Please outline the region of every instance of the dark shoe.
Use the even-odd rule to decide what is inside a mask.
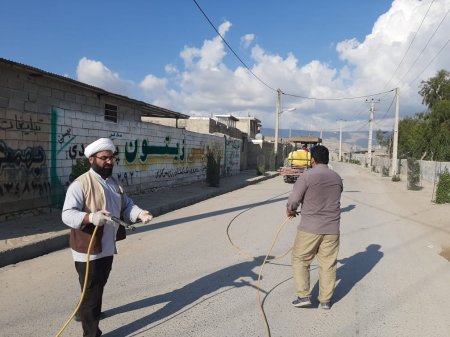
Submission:
[[[311,302],[310,297],[306,297],[302,298],[301,297],[297,297],[297,299],[296,299],[292,302],[293,306],[298,307],[307,307],[311,305]]]
[[[331,304],[328,300],[328,302],[320,302],[319,307],[320,308],[325,310],[329,310],[331,308]]]

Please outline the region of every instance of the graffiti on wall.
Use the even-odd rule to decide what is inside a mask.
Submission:
[[[179,176],[192,175],[201,175],[206,173],[206,166],[201,166],[203,167],[184,167],[169,169],[162,168],[162,169],[157,170],[156,177],[156,179],[171,178],[175,178]]]
[[[149,143],[145,138],[140,145],[138,138],[133,141],[126,142],[125,147],[125,158],[127,163],[134,163],[138,157],[141,163],[145,163],[148,158],[155,157],[171,157],[175,160],[183,161],[185,158],[185,140],[182,141],[182,146],[178,143],[174,144],[176,145],[169,146],[170,141],[170,137],[167,136],[164,141],[164,145],[153,145]]]
[[[0,141],[0,175],[5,168],[20,169],[24,169],[32,175],[36,177],[41,176],[42,170],[46,163],[46,158],[44,149],[40,146],[27,147],[23,149],[13,149],[7,146],[4,141]]]
[[[133,184],[133,180],[134,172],[130,171],[131,172],[125,172],[117,173],[117,180],[123,185],[124,185],[128,186]]]
[[[31,116],[30,118],[26,120],[21,116],[19,116],[15,115],[15,118],[13,122],[13,120],[5,119],[1,119],[0,122],[0,129],[3,130],[13,130],[22,131],[24,134],[28,134],[30,132],[36,133],[36,132],[41,130],[41,127],[38,122],[34,122]],[[40,119],[39,121],[40,123],[44,120]]]
[[[232,138],[226,139],[225,137],[225,156],[224,160],[225,164],[225,174],[227,176],[236,174],[240,167],[240,157],[241,145],[241,141],[237,139],[230,139]]]
[[[4,141],[0,141],[0,196],[3,199],[15,199],[22,198],[26,196],[32,196],[41,197],[50,194],[51,188],[47,178],[46,155],[44,149],[40,146],[30,146],[23,148],[13,148],[8,146]]]

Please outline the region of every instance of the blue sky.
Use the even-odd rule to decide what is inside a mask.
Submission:
[[[402,117],[424,110],[418,93],[420,80],[434,76],[437,70],[450,68],[450,46],[442,48],[448,40],[450,0],[382,0],[316,1],[288,0],[284,1],[230,0],[224,1],[196,0],[209,18],[248,67],[270,87],[292,94],[282,96],[282,109],[296,107],[295,111],[283,113],[281,127],[334,130],[338,127],[337,119],[342,119],[346,130],[363,130],[368,128],[369,105],[364,98],[351,100],[312,100],[299,98],[294,95],[318,98],[336,98],[362,96],[386,91],[399,86]],[[252,115],[262,119],[264,127],[273,127],[276,93],[255,79],[224,44],[192,0],[152,0],[120,1],[16,0],[3,3],[0,13],[0,57],[29,65],[186,114],[203,115],[230,113],[237,115]],[[392,129],[393,117],[392,92],[378,96],[375,116],[379,128]]]

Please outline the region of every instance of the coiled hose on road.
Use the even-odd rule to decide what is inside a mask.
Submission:
[[[261,278],[265,264],[266,264],[271,253],[273,248],[278,240],[279,235],[285,226],[288,221],[292,217],[287,217],[280,225],[269,250],[264,259],[260,267],[258,275],[257,284],[257,298],[259,310],[264,323],[267,336],[271,337],[271,333],[268,321],[264,309],[260,294],[260,286]],[[245,251],[235,244],[231,238],[230,233],[230,228],[235,219],[244,213],[257,206],[255,206],[246,209],[235,216],[229,223],[226,231],[228,239],[231,245],[242,255],[255,260],[255,257]],[[280,259],[284,257],[292,251],[292,247],[281,255],[275,257],[270,260]],[[289,193],[290,191],[283,193],[266,200],[267,201],[271,200],[282,195]]]

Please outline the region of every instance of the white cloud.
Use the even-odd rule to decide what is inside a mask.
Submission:
[[[275,118],[276,93],[273,89],[279,88],[288,95],[282,95],[282,108],[296,107],[295,111],[282,113],[281,128],[301,128],[308,124],[311,129],[338,129],[337,119],[345,119],[344,128],[364,130],[368,128],[369,106],[365,101],[365,97],[353,100],[313,100],[294,96],[325,98],[343,98],[367,95],[400,87],[400,107],[402,115],[423,111],[418,86],[421,80],[434,76],[437,70],[450,67],[448,52],[443,52],[430,67],[425,70],[421,77],[412,82],[447,41],[450,28],[450,18],[446,19],[412,69],[407,70],[421,52],[444,15],[450,7],[450,0],[435,2],[400,68],[389,82],[407,49],[430,3],[425,1],[395,0],[388,12],[380,16],[374,24],[372,31],[361,42],[350,36],[346,40],[336,43],[335,51],[344,64],[338,69],[317,59],[305,64],[299,64],[298,58],[292,53],[281,55],[267,52],[262,45],[252,45],[256,38],[255,34],[248,34],[241,38],[241,45],[250,51],[248,67],[264,84],[253,76],[241,63],[231,68],[227,63],[235,56],[227,52],[224,42],[217,36],[204,40],[200,47],[185,46],[179,54],[184,65],[178,69],[170,64],[165,67],[166,77],[157,77],[151,74],[144,76],[142,82],[133,85],[142,90],[143,97],[150,103],[187,114],[208,116],[212,113],[232,113],[236,115],[254,115],[261,119],[264,127],[273,127]],[[80,80],[110,90],[126,90],[131,84],[99,62],[83,58],[80,62],[77,73]],[[376,104],[375,120],[380,128],[392,129],[395,104],[392,104],[393,92],[379,96],[380,102]],[[218,29],[225,39],[232,25],[226,20]]]
[[[84,56],[79,62],[77,69],[77,80],[90,85],[98,87],[111,92],[127,96],[129,96],[132,90],[133,85],[134,85],[132,81],[121,79],[119,75],[109,69],[101,62],[88,59]]]
[[[255,34],[247,34],[242,37],[241,38],[241,47],[245,49],[247,49],[255,39]]]
[[[159,78],[155,76],[150,74],[145,77],[143,81],[139,84],[139,87],[146,93],[148,98],[154,99],[158,99],[158,97],[165,96],[167,91],[166,85],[167,83],[167,79],[163,78]]]

